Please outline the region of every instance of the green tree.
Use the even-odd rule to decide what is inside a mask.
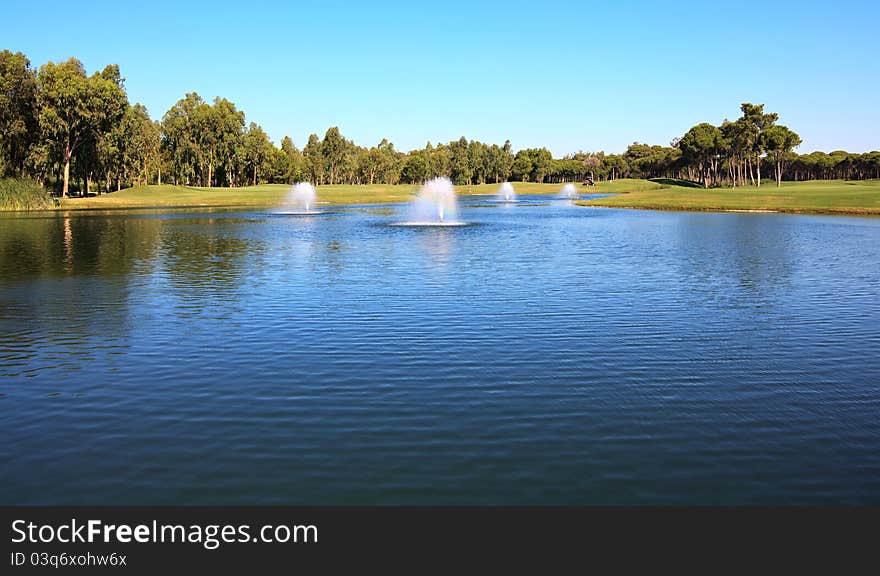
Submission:
[[[427,156],[424,150],[415,150],[408,154],[404,162],[401,174],[401,180],[408,183],[418,183],[428,180],[430,174]]]
[[[605,157],[603,161],[607,169],[607,174],[610,180],[613,181],[618,178],[627,176],[629,170],[629,166],[623,156],[615,154],[610,154]]]
[[[743,185],[746,178],[746,159],[750,157],[751,152],[749,130],[745,120],[741,119],[734,122],[725,120],[720,128],[726,147],[728,166],[728,176],[734,189],[738,184]]]
[[[502,147],[501,166],[501,179],[505,181],[510,177],[513,163],[514,161],[514,156],[512,149],[511,142],[507,139]]]
[[[543,182],[545,178],[551,171],[553,159],[551,153],[544,147],[539,149],[527,149],[526,152],[530,155],[532,167],[531,174],[531,180],[538,183]]]
[[[515,180],[527,182],[529,179],[533,171],[533,164],[531,155],[525,150],[521,150],[516,153],[512,166],[512,175]]]
[[[256,186],[258,182],[258,173],[268,173],[271,169],[271,161],[273,160],[275,149],[268,137],[261,127],[255,123],[251,122],[244,137],[243,148],[246,165],[250,172],[252,177],[252,185]]]
[[[127,101],[120,79],[114,78],[112,72],[87,76],[84,68],[78,60],[72,58],[67,61],[57,64],[50,62],[42,66],[37,77],[38,93],[39,123],[43,139],[53,144],[52,148],[59,153],[63,174],[62,197],[68,196],[71,159],[80,147],[110,129],[122,117]]]
[[[429,173],[427,178],[432,178],[451,175],[451,164],[449,147],[442,144],[433,147],[429,141],[426,145],[425,153],[428,164]]]
[[[449,147],[449,154],[451,173],[451,177],[454,183],[458,185],[470,184],[472,180],[473,174],[467,139],[463,136],[457,141],[450,142]]]
[[[753,159],[755,169],[757,174],[754,178],[756,184],[759,188],[761,184],[761,169],[760,160],[765,151],[763,147],[764,141],[761,137],[762,132],[771,127],[778,119],[778,114],[774,113],[764,113],[764,104],[756,105],[749,103],[742,103],[741,110],[743,115],[741,119],[745,128],[747,145],[751,152],[750,163]]]
[[[597,155],[591,154],[583,159],[582,163],[585,170],[589,172],[591,180],[595,181],[594,172],[602,165],[602,160]]]
[[[245,120],[244,112],[238,110],[234,104],[225,98],[216,97],[209,113],[209,129],[214,131],[209,140],[212,147],[209,149],[212,167],[216,167],[223,184],[234,187],[237,183],[235,166],[237,158],[237,154],[243,147]],[[212,168],[209,172],[209,186],[214,185],[214,172]]]
[[[38,123],[36,114],[37,100],[37,90],[36,75],[30,67],[30,61],[21,53],[13,53],[4,49],[0,54],[0,176],[7,175],[21,176],[25,169],[27,159],[32,147],[37,143]]]
[[[285,136],[282,140],[281,145],[281,150],[287,159],[287,171],[283,181],[289,183],[293,183],[307,179],[306,161],[302,153],[295,145],[290,137]]]
[[[318,185],[323,183],[324,167],[324,161],[321,142],[316,134],[311,134],[306,145],[303,150],[303,154],[305,159],[306,175],[311,182]]]
[[[782,125],[775,125],[766,129],[761,135],[763,142],[762,146],[774,160],[776,167],[776,177],[777,187],[781,186],[783,167],[784,162],[789,158],[794,148],[800,145],[802,141],[799,135],[794,132],[787,127]]]
[[[339,170],[345,160],[345,140],[341,135],[338,127],[331,127],[326,132],[323,140],[321,144],[321,153],[323,157],[329,179],[329,184],[335,184]]]
[[[198,135],[197,116],[204,113],[203,107],[207,106],[202,98],[195,92],[187,94],[166,112],[161,122],[163,147],[167,152],[170,162],[171,171],[175,184],[182,183],[188,185],[197,181],[201,165],[201,155]]]
[[[380,173],[383,161],[383,154],[378,145],[367,150],[363,150],[359,155],[360,170],[364,180],[369,184],[373,184]],[[381,143],[387,143],[384,138]]]
[[[485,149],[485,168],[486,179],[491,178],[494,183],[498,183],[504,176],[505,167],[504,166],[504,153],[501,148],[497,144],[493,144]]]
[[[487,174],[488,151],[486,145],[477,141],[469,141],[467,149],[468,161],[471,171],[471,177],[469,183],[482,184],[486,182]]]
[[[395,149],[393,143],[384,138],[376,147],[378,151],[378,173],[383,183],[395,184],[399,181],[402,168],[402,162],[399,158],[399,154]]]
[[[678,144],[685,162],[697,165],[699,177],[705,188],[709,187],[711,175],[717,174],[717,165],[722,134],[720,129],[708,123],[702,123],[693,127],[679,140]]]
[[[158,168],[159,156],[159,134],[156,126],[151,120],[145,107],[140,104],[136,104],[128,109],[122,123],[123,127],[126,171],[131,174],[134,181],[145,184],[149,183],[150,167]]]

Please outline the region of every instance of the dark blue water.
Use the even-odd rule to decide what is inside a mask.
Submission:
[[[419,229],[388,226],[404,207],[355,208],[319,217],[280,217],[257,212],[96,213],[0,219],[0,504],[399,504],[697,504],[880,503],[880,220],[854,217],[648,212],[579,207],[528,197],[515,207],[474,202],[460,212],[472,227]]]

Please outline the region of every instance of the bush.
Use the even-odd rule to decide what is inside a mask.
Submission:
[[[5,178],[0,180],[0,210],[34,210],[47,209],[53,206],[53,200],[45,189],[38,183],[32,180],[26,179]]]

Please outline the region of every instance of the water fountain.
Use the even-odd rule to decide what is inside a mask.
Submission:
[[[508,182],[504,182],[499,188],[496,197],[496,201],[506,203],[513,203],[518,201],[516,193],[514,189],[513,185]]]
[[[458,204],[455,189],[451,181],[443,176],[427,181],[423,184],[416,198],[410,206],[408,221],[399,223],[396,225],[409,226],[458,226],[466,224],[458,219]]]
[[[571,183],[566,183],[561,190],[560,195],[561,198],[570,199],[575,199],[579,197],[576,186]]]
[[[308,182],[300,182],[293,185],[285,198],[282,208],[274,213],[288,215],[312,215],[325,213],[315,209],[316,203],[316,192],[314,186]]]

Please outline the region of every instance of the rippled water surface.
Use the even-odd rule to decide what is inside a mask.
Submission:
[[[784,215],[673,213],[581,208],[549,199],[523,198],[517,206],[465,201],[459,216],[471,226],[439,228],[390,227],[406,210],[400,206],[352,208],[319,217],[288,217],[256,212],[125,212],[0,218],[0,503],[526,504],[591,503],[675,504],[880,503],[880,219]]]

